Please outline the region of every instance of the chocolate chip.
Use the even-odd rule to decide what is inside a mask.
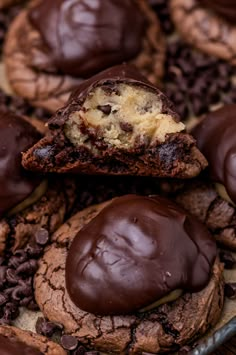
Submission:
[[[232,254],[231,252],[227,251],[221,250],[219,254],[221,262],[225,264],[224,265],[225,269],[232,269],[234,268],[236,264],[236,260]]]
[[[97,108],[99,110],[105,114],[105,115],[109,115],[110,114],[112,109],[111,105],[107,104],[108,105],[98,105]]]
[[[30,259],[19,266],[16,271],[18,275],[19,274],[23,273],[29,275],[33,275],[37,269],[38,265],[38,264],[37,260],[33,259]]]
[[[26,247],[26,249],[25,249],[27,253],[30,257],[36,257],[36,258],[40,256],[41,255],[43,250],[42,246],[39,245],[34,243],[29,243]]]
[[[35,237],[36,243],[43,246],[46,245],[49,240],[49,235],[48,231],[44,228],[41,228],[36,232]]]
[[[130,123],[126,122],[121,122],[119,123],[121,130],[123,130],[125,132],[133,132],[133,127]]]
[[[36,324],[36,332],[47,337],[52,337],[52,336],[56,331],[64,329],[63,328],[63,326],[57,323],[54,323],[49,321],[45,318],[41,317],[38,317]]]
[[[236,297],[236,283],[226,283],[225,286],[225,293],[226,297],[228,297],[230,299],[235,299]]]
[[[72,355],[85,355],[86,354],[86,350],[83,346],[79,346],[77,349],[72,352]]]
[[[62,347],[66,350],[71,350],[69,351],[75,350],[78,346],[78,340],[77,338],[70,335],[63,335],[61,338],[61,343]]]

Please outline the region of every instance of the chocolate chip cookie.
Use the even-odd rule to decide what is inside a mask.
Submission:
[[[228,61],[235,66],[236,62],[235,57],[236,51],[236,28],[235,24],[236,16],[236,11],[235,2],[232,0],[218,0],[214,1],[202,0],[170,0],[170,5],[172,17],[178,31],[184,39],[185,41],[202,51]]]
[[[165,41],[161,32],[159,22],[156,15],[146,1],[140,0],[126,0],[122,2],[115,0],[94,0],[93,7],[88,0],[60,0],[48,1],[40,0],[35,2],[26,10],[22,10],[10,27],[5,46],[5,63],[8,76],[11,86],[16,93],[28,99],[34,105],[46,108],[53,112],[65,104],[71,92],[81,81],[106,68],[127,61],[137,66],[152,82],[157,83],[163,74],[163,68],[165,57]],[[127,19],[132,15],[132,27]]]
[[[216,323],[223,305],[223,284],[222,267],[217,258],[214,261],[216,250],[211,238],[206,232],[206,228],[170,201],[153,195],[151,198],[128,195],[98,205],[92,206],[76,214],[52,236],[52,243],[46,250],[35,278],[35,296],[40,308],[50,321],[63,323],[66,334],[75,336],[88,347],[111,353],[141,354],[142,352],[155,353],[177,350],[184,344],[206,332],[208,328]],[[160,223],[165,232],[163,243],[177,235],[180,239],[187,238],[185,243],[179,243],[175,252],[177,256],[179,247],[184,249],[181,259],[187,261],[185,257],[191,249],[192,256],[188,258],[189,266],[185,269],[181,287],[177,286],[180,280],[174,270],[169,270],[176,265],[169,253],[168,241],[164,253],[162,254],[162,247],[155,243],[156,228],[153,224]],[[154,281],[148,292],[139,289],[141,284],[147,286],[149,281],[156,275],[152,272],[146,273],[148,264],[162,259],[163,254],[163,278],[158,273],[158,295],[167,293],[168,297],[153,303],[156,298],[152,293]],[[194,284],[197,280],[198,285],[194,292],[176,293],[176,288],[181,289],[188,276]],[[199,248],[195,249],[195,244],[190,241],[185,233],[194,238]],[[90,232],[96,236],[93,243],[90,239]],[[118,289],[116,279],[118,274],[120,279]],[[171,285],[175,288],[175,293],[170,293]],[[205,256],[208,260],[203,268],[199,266],[206,261]],[[130,287],[122,289],[126,281]],[[141,259],[144,269],[139,269]],[[158,258],[151,257],[158,251]],[[206,254],[201,262],[201,253]],[[103,288],[105,282],[111,286]],[[80,308],[73,303],[80,302]],[[98,294],[100,281],[102,286]],[[82,295],[77,299],[78,291]],[[79,253],[77,247],[80,242]],[[76,274],[73,272],[76,265]],[[74,282],[78,275],[78,280]],[[132,309],[130,313],[129,305]]]
[[[121,175],[134,175],[188,178],[198,175],[207,164],[205,159],[196,147],[194,138],[184,132],[185,126],[180,120],[179,116],[173,111],[172,105],[164,94],[155,86],[148,82],[134,67],[124,64],[106,70],[83,82],[72,95],[67,105],[56,113],[49,122],[49,134],[37,143],[23,155],[23,166],[27,169],[43,172],[75,173]]]
[[[39,229],[44,228],[50,233],[56,230],[63,221],[66,214],[71,206],[75,197],[73,193],[75,188],[73,180],[66,182],[62,180],[48,179],[42,175],[30,173],[24,170],[21,165],[21,154],[39,139],[42,135],[27,120],[9,111],[0,111],[0,163],[1,167],[0,178],[1,187],[0,196],[0,254],[2,254],[7,244],[14,250],[23,246],[30,240]]]
[[[1,355],[14,355],[18,354],[25,355],[66,355],[66,352],[57,344],[51,341],[45,337],[39,335],[28,331],[24,331],[20,329],[14,327],[4,326],[0,326],[0,351]]]

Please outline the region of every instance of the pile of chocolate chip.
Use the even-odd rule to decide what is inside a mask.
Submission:
[[[42,255],[43,248],[47,243],[49,239],[48,231],[43,228],[37,232],[35,236],[35,240],[28,244],[24,249],[20,249],[14,252],[7,251],[6,255],[0,258],[0,325],[11,324],[14,319],[16,319],[19,314],[19,307],[25,307],[31,310],[38,310],[38,307],[34,299],[33,284],[33,277],[37,269],[38,265],[37,259]]]

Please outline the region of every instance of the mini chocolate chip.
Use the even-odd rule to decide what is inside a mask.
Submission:
[[[13,303],[9,303],[11,302],[7,303],[5,307],[4,308],[4,314],[3,318],[9,321],[10,320],[12,320],[16,318],[19,314],[19,310],[17,306]]]
[[[33,275],[36,270],[37,270],[38,266],[38,261],[34,259],[30,259],[19,266],[16,271],[18,275],[22,273],[28,275]]]
[[[0,306],[3,306],[5,303],[6,305],[6,303],[8,300],[9,299],[7,295],[2,293],[0,293]]]
[[[236,264],[236,260],[232,254],[231,252],[222,250],[221,249],[220,254],[219,252],[221,262],[225,263],[224,264],[225,269],[232,269],[234,268]]]
[[[24,298],[20,300],[19,304],[21,305],[19,306],[26,307],[27,307],[32,300],[32,296],[28,296],[30,297],[24,297]]]
[[[6,270],[6,279],[9,284],[17,285],[16,284],[18,283],[19,277],[16,272],[16,270],[10,268]]]
[[[69,351],[75,350],[78,346],[78,339],[76,337],[69,335],[63,335],[61,338],[61,343],[62,347],[66,350],[71,350]]]
[[[228,297],[230,299],[235,299],[236,297],[236,283],[226,283],[225,286],[225,293],[226,297]]]
[[[112,109],[111,105],[107,104],[108,105],[98,105],[97,108],[99,110],[105,114],[105,115],[109,115],[110,114]]]
[[[35,311],[39,310],[39,308],[36,302],[34,302],[36,301],[32,299],[29,303],[27,307],[29,310]]]
[[[49,240],[49,235],[48,231],[44,228],[41,228],[36,232],[35,237],[36,243],[43,246],[46,245]]]
[[[58,323],[54,323],[47,320],[46,318],[42,317],[38,317],[36,324],[36,332],[47,337],[52,337],[52,336],[56,331],[64,329],[62,325]]]
[[[29,256],[34,257],[39,257],[42,253],[43,249],[42,246],[39,245],[34,243],[29,243],[26,247],[26,251]]]
[[[125,132],[133,132],[133,127],[130,123],[126,122],[122,122],[122,120],[119,124],[122,131],[123,130]]]
[[[72,352],[72,355],[85,355],[86,354],[86,350],[83,346],[79,346],[77,349]]]

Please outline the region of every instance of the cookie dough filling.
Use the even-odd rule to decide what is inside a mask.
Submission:
[[[127,195],[116,199],[107,206],[78,233],[72,243],[67,257],[65,274],[67,290],[71,299],[77,307],[87,312],[102,316],[131,314],[137,311],[145,312],[168,302],[172,302],[181,296],[182,292],[198,292],[206,287],[211,277],[212,269],[216,256],[216,245],[211,236],[205,227],[179,207],[170,201],[157,196],[149,197],[143,197],[135,195]]]
[[[90,92],[84,103],[79,111],[71,114],[65,128],[66,135],[74,145],[81,144],[92,146],[91,140],[96,144],[95,140],[98,136],[99,144],[103,142],[108,146],[113,146],[125,149],[133,149],[134,145],[138,146],[144,144],[148,146],[152,146],[157,142],[164,142],[167,134],[180,132],[185,129],[185,125],[181,122],[176,122],[170,114],[165,113],[164,102],[153,92],[136,85],[121,83],[111,87],[104,85],[96,88]],[[88,130],[89,134],[82,134]],[[91,134],[93,136],[90,140]]]
[[[83,82],[72,94],[68,104],[54,115],[49,124],[49,134],[30,149],[23,157],[23,166],[30,170],[66,173],[67,172],[93,174],[126,175],[159,176],[188,178],[197,175],[207,164],[206,160],[196,148],[194,139],[185,132],[185,125],[180,121],[180,117],[173,110],[172,104],[162,92],[143,77],[134,67],[124,64],[104,71]]]

